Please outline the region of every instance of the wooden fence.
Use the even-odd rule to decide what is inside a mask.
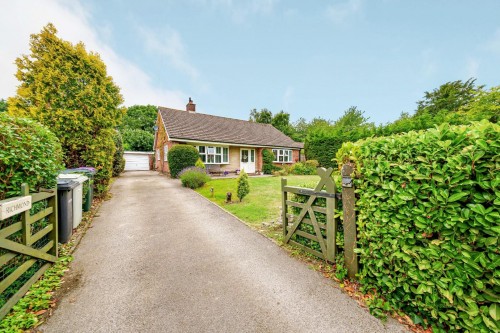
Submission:
[[[52,189],[30,195],[28,185],[23,184],[21,190],[22,197],[31,197],[32,208],[0,221],[0,319],[4,317],[37,279],[57,260],[58,252],[57,246],[58,242],[57,205],[57,189]],[[19,198],[10,198],[0,202],[5,205]]]
[[[353,171],[351,165],[345,165],[342,170],[342,191],[338,192],[332,177],[333,169],[318,168],[317,172],[320,177],[320,181],[313,189],[293,186],[288,186],[286,178],[282,178],[281,188],[282,194],[282,218],[284,242],[299,247],[305,251],[330,262],[334,262],[338,252],[337,241],[337,234],[339,227],[343,227],[344,237],[344,256],[349,278],[353,278],[358,271],[358,263],[357,256],[354,250],[356,246],[356,224],[354,207],[355,203],[354,188],[350,177]],[[343,214],[343,224],[335,215],[341,199]],[[294,194],[289,197],[289,193]]]

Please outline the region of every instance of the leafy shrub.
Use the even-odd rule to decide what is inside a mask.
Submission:
[[[153,150],[154,140],[154,134],[144,130],[139,129],[135,129],[125,128],[122,132],[124,148],[127,151],[143,151],[148,152]]]
[[[274,170],[273,175],[278,176],[286,176],[292,173],[293,166],[291,165],[284,164],[281,168],[279,167],[275,167],[275,172]]]
[[[467,126],[449,126],[445,124],[430,130],[364,140],[343,145],[337,156],[339,163],[349,161],[356,163],[358,178],[355,183],[359,197],[357,204],[358,239],[361,269],[359,276],[364,291],[376,290],[379,295],[383,295],[393,308],[401,309],[417,323],[430,322],[436,331],[452,330],[483,331],[499,331],[498,296],[500,292],[500,256],[498,244],[500,231],[498,224],[500,220],[500,126],[484,121]]]
[[[250,190],[249,182],[248,181],[248,177],[247,173],[243,170],[242,170],[237,180],[237,195],[240,201],[241,202],[245,196],[249,194]]]
[[[290,172],[293,174],[300,175],[315,175],[317,171],[316,170],[319,164],[318,161],[314,160],[309,160],[302,163],[303,162],[298,162],[294,164],[291,168]]]
[[[115,131],[113,138],[116,149],[116,150],[113,161],[113,174],[112,172],[113,177],[117,177],[118,176],[124,171],[125,165],[125,160],[123,156],[124,152],[122,141],[122,137],[120,133],[121,132]]]
[[[201,159],[199,157],[197,161],[195,164],[195,166],[201,169],[206,169],[205,165]]]
[[[170,173],[173,178],[177,178],[180,171],[186,167],[195,166],[195,165],[199,158],[199,154],[197,149],[193,146],[189,145],[174,145],[168,152],[168,158]]]
[[[0,200],[14,196],[20,195],[20,187],[22,183],[27,183],[31,189],[35,191],[40,188],[53,188],[56,184],[56,179],[58,172],[64,168],[62,162],[62,151],[61,146],[56,136],[43,126],[31,120],[9,116],[7,113],[0,113],[0,180]]]
[[[274,166],[273,162],[275,158],[274,154],[273,154],[272,150],[266,149],[265,148],[262,152],[263,164],[263,170],[262,170],[264,174],[272,174],[274,170],[275,172],[277,167]]]
[[[211,179],[204,169],[196,167],[189,167],[184,169],[179,173],[179,177],[183,186],[193,189],[196,189],[202,186]]]

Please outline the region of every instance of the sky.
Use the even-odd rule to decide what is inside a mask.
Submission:
[[[250,110],[266,108],[275,113],[281,110],[290,113],[292,122],[302,117],[309,121],[314,117],[336,120],[351,106],[357,106],[372,121],[379,124],[395,121],[403,111],[412,113],[425,91],[431,91],[446,82],[473,78],[488,88],[500,85],[500,0],[469,1],[461,0],[351,0],[329,1],[259,0],[105,0],[0,0],[2,15],[0,22],[0,99],[13,96],[19,83],[14,76],[16,69],[14,62],[20,55],[29,53],[29,36],[50,22],[56,26],[59,36],[74,43],[82,41],[89,51],[98,52],[107,66],[108,72],[121,89],[126,105],[149,104],[184,109],[190,96],[197,105],[197,112],[248,120]]]

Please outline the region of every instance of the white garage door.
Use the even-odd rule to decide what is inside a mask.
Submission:
[[[130,171],[149,170],[149,157],[152,153],[130,152],[124,152],[125,164],[125,171]]]

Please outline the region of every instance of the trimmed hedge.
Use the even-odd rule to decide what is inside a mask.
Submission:
[[[361,269],[359,278],[365,292],[376,290],[394,309],[401,309],[411,317],[415,323],[430,323],[435,331],[499,331],[500,291],[500,256],[499,243],[500,225],[500,126],[485,121],[467,126],[442,125],[430,130],[370,139],[344,144],[337,154],[337,162],[356,162],[357,177],[355,183],[358,195],[357,207],[359,250]]]
[[[62,150],[58,139],[48,129],[32,120],[12,117],[6,113],[0,113],[0,180],[0,200],[15,196],[20,195],[20,188],[22,183],[27,183],[32,191],[36,191],[40,188],[53,188],[56,184],[56,179],[58,172],[64,168],[62,161]]]
[[[186,167],[195,166],[195,165],[199,158],[199,153],[197,149],[193,146],[189,145],[174,145],[168,152],[168,160],[170,171],[171,177],[177,178],[179,173]]]
[[[275,158],[274,153],[269,149],[265,149],[262,151],[263,165],[263,173],[269,175],[273,173],[273,172],[278,168],[274,166],[273,162]]]

